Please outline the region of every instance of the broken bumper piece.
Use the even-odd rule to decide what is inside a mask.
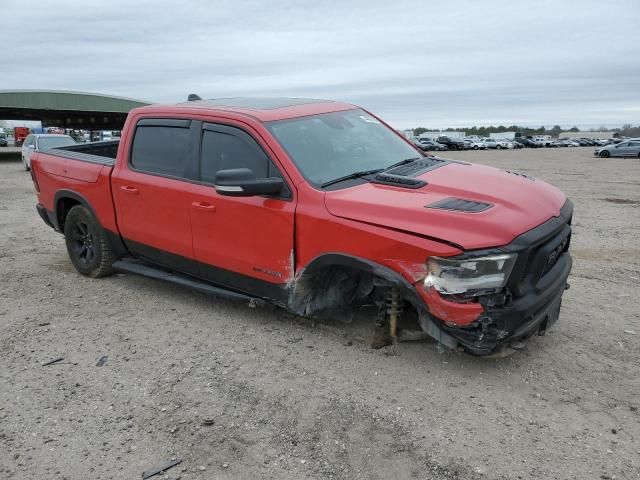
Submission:
[[[567,281],[572,265],[572,260],[570,254],[564,253],[553,268],[534,290],[504,306],[487,309],[479,319],[467,327],[457,327],[440,322],[443,331],[453,337],[469,352],[476,355],[485,355],[496,354],[514,344],[518,344],[537,333],[544,334],[548,328],[558,320],[563,293],[568,286]]]

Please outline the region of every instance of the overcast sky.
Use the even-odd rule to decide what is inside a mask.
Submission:
[[[98,92],[161,102],[183,102],[192,91],[206,98],[237,96],[298,96],[344,100],[364,106],[399,128],[422,126],[434,128],[494,124],[608,126],[640,123],[640,0],[531,1],[320,1],[150,1],[0,0],[2,58],[0,62],[0,89],[56,89]]]

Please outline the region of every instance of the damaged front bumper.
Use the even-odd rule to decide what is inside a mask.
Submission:
[[[524,340],[537,333],[542,334],[558,320],[563,292],[568,286],[567,280],[572,266],[572,260],[570,254],[565,252],[559,259],[555,266],[541,281],[536,289],[504,306],[488,308],[477,321],[466,327],[458,327],[442,322],[441,327],[445,332],[453,337],[469,352],[478,355],[485,355],[492,354],[517,342]]]
[[[495,297],[489,296],[466,303],[454,302],[432,289],[416,283],[415,287],[424,304],[424,310],[420,313],[422,329],[449,347],[460,346],[472,354],[481,355],[497,354],[502,350],[519,344],[535,333],[544,334],[558,319],[563,292],[568,286],[567,282],[572,266],[572,260],[569,250],[571,235],[572,204],[568,199],[559,215],[515,239],[510,245],[488,251],[488,253],[517,253],[518,258],[504,292]],[[434,334],[440,335],[441,340]]]

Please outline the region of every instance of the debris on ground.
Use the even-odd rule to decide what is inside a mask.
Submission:
[[[55,358],[44,363],[42,363],[42,366],[47,366],[55,364],[64,360],[64,357],[57,357],[59,358]]]
[[[169,462],[165,464],[143,472],[142,476],[143,480],[145,480],[156,475],[161,474],[173,467],[181,463],[182,461],[181,459],[177,459]]]

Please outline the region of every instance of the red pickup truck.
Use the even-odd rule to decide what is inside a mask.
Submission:
[[[180,104],[147,106],[130,111],[120,141],[78,145],[34,154],[31,172],[38,199],[37,209],[44,222],[65,235],[69,258],[79,273],[93,278],[124,270],[244,301],[274,303],[301,316],[349,317],[356,307],[376,304],[388,321],[390,338],[396,338],[398,316],[413,314],[423,331],[445,346],[483,356],[519,349],[532,334],[543,334],[557,320],[572,261],[568,251],[571,233],[572,204],[560,190],[526,174],[425,155],[373,114],[351,104],[318,100],[278,98],[197,100]]]

